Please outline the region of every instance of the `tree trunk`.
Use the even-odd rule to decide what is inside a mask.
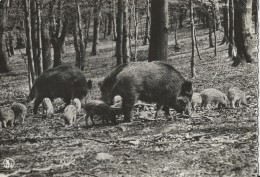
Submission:
[[[182,25],[184,16],[184,10],[182,6],[180,7],[179,20],[179,28],[182,28],[183,27],[183,23]]]
[[[118,4],[117,21],[117,35],[116,48],[117,64],[118,65],[120,65],[122,62],[122,50],[123,34],[123,0],[118,0]]]
[[[129,22],[128,15],[129,17],[128,10],[128,0],[124,0],[123,5],[124,12],[123,13],[123,38],[122,49],[123,59],[123,63],[129,63],[130,54],[129,53]]]
[[[10,57],[12,56],[9,49],[8,40],[7,39],[5,40],[6,48],[6,52],[9,58]],[[8,38],[8,37],[5,36],[5,38]]]
[[[217,45],[216,30],[216,8],[214,2],[210,1],[211,3],[212,20],[212,24],[214,25],[212,25],[214,37],[214,56],[217,56]]]
[[[220,16],[219,9],[219,5],[220,4],[216,3],[214,5],[215,21],[215,30],[218,31],[219,30],[220,22]]]
[[[143,42],[143,45],[146,45],[149,40],[150,30],[150,4],[149,0],[146,0],[146,19],[145,30],[145,34]]]
[[[52,38],[52,42],[54,53],[54,62],[53,67],[54,67],[58,66],[62,64],[62,49],[65,39],[67,32],[68,23],[68,19],[66,18],[63,24],[62,30],[60,36],[53,39]]]
[[[32,47],[33,57],[35,68],[35,74],[37,78],[39,71],[39,66],[38,55],[39,51],[38,46],[38,40],[37,35],[38,37],[37,30],[37,19],[36,4],[36,0],[30,0],[31,19],[31,31]]]
[[[254,13],[253,11],[254,17],[255,30],[255,34],[259,33],[258,32],[257,28],[258,30],[258,8],[259,8],[257,4],[258,0],[253,0],[253,7]]]
[[[113,21],[112,12],[108,14],[108,23],[107,30],[107,34],[109,37],[112,33],[113,22],[112,24]]]
[[[116,13],[116,4],[115,0],[113,0],[113,14],[112,12],[113,16],[113,40],[116,41],[117,36],[116,32],[117,34],[117,27],[116,23],[117,19],[115,18],[117,18]]]
[[[89,34],[91,22],[92,17],[93,13],[93,12],[92,8],[90,12],[89,14],[90,14],[87,21],[87,28],[85,32],[85,39],[84,43],[85,45],[85,49],[86,49],[88,42],[89,38]]]
[[[178,26],[178,19],[176,18],[175,32],[174,35],[175,45],[177,48],[178,44],[177,36]]]
[[[224,0],[223,9],[223,20],[224,34],[221,44],[228,43],[229,35],[229,14],[228,12],[229,0]]]
[[[236,47],[233,45],[235,45],[234,42],[234,0],[229,0],[229,46],[228,53],[230,58],[234,59],[234,57],[236,54]]]
[[[191,33],[192,45],[192,49],[191,64],[191,78],[192,78],[196,77],[195,62],[195,55],[194,57],[195,51],[195,30],[194,23],[193,8],[193,0],[190,0],[190,15],[191,29]]]
[[[234,28],[235,36],[235,42],[237,49],[237,55],[234,59],[233,67],[234,66],[238,66],[236,65],[247,63],[251,63],[253,62],[252,51],[252,38],[251,34],[252,16],[252,0],[234,0],[234,17],[235,30]]]
[[[74,41],[74,45],[76,56],[76,63],[75,65],[80,68],[80,48],[78,44],[79,44],[78,37],[78,21],[79,20],[75,19],[73,33]]]
[[[155,0],[151,0],[151,37],[150,41],[149,50],[148,61],[152,61],[156,60],[167,61],[168,51],[168,0],[160,0],[162,1]]]
[[[49,29],[46,23],[47,18],[43,17],[45,16],[43,15],[40,17],[42,18],[41,23],[41,30],[42,46],[42,54],[43,66],[43,70],[46,70],[52,67],[51,49],[50,37],[49,33]],[[42,2],[41,4],[41,10],[42,8]],[[51,18],[52,17],[48,18],[51,19]]]
[[[26,52],[28,59],[28,70],[29,86],[30,90],[32,87],[33,82],[34,84],[35,78],[35,72],[33,56],[32,51],[32,47],[31,30],[31,25],[30,18],[31,20],[30,5],[30,0],[23,0],[24,5],[25,19],[25,27],[27,42],[26,41],[27,46],[26,48]]]
[[[101,0],[99,1],[95,1],[94,12],[93,11],[94,16],[94,20],[93,33],[93,37],[92,50],[91,54],[96,56],[99,51],[98,47],[99,41],[99,36],[100,24],[101,10],[100,12],[101,8],[101,2],[102,4]]]
[[[52,17],[51,20],[50,28],[51,30],[51,42],[53,47],[54,55],[54,59],[53,68],[62,64],[62,48],[64,44],[65,38],[67,33],[68,23],[68,19],[67,15],[68,15],[66,11],[63,13],[65,14],[64,17],[65,18],[63,22],[61,31],[60,33],[61,23],[61,0],[59,0],[58,3],[57,11],[58,17],[55,23],[55,18],[54,13],[53,6],[55,3],[55,1],[51,1],[50,4],[50,13]],[[56,26],[55,24],[56,22]]]
[[[102,18],[104,19],[104,25],[103,38],[106,39],[107,33],[108,19],[106,16]]]
[[[38,42],[37,46],[38,50],[37,62],[38,66],[37,65],[38,71],[37,76],[39,76],[43,71],[43,58],[42,53],[43,55],[42,50],[42,42],[41,33],[42,35],[41,29],[42,25],[41,18],[41,11],[40,4],[38,3],[43,3],[37,1],[36,4],[37,20],[37,34]]]
[[[0,1],[0,73],[5,73],[10,71],[9,60],[9,59],[6,52],[6,35],[5,35],[7,23],[7,12],[9,4],[9,0],[4,0]]]
[[[209,25],[209,48],[210,48],[214,47],[212,37],[212,25],[213,21],[212,23],[213,20],[210,14],[208,14],[208,18],[207,18]]]
[[[82,22],[80,6],[78,4],[77,9],[77,13],[78,11],[77,15],[78,19],[77,17],[78,22],[77,25],[79,37],[80,51],[80,60],[79,67],[83,72],[85,65],[85,59],[86,53],[84,45],[84,38],[82,30],[82,27],[81,20]]]
[[[133,11],[134,17],[133,15],[134,25],[134,38],[135,44],[134,57],[134,61],[137,61],[137,47],[138,31],[138,13],[136,9],[136,5],[137,1],[136,3],[137,0],[132,0],[133,7]]]
[[[9,51],[12,56],[14,55],[14,46],[15,40],[13,32],[12,31],[8,33],[8,43]]]

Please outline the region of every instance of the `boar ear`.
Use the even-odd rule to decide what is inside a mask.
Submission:
[[[193,94],[192,82],[190,81],[186,81],[182,84],[182,88],[181,92],[184,93],[191,95]]]
[[[93,88],[92,87],[92,83],[93,81],[92,80],[88,80],[87,83],[88,90],[89,89]]]

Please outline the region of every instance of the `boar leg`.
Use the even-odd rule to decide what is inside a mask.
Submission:
[[[35,100],[33,111],[34,115],[38,114],[37,113],[38,108],[41,103],[43,99],[42,97],[37,97]]]
[[[124,122],[131,122],[131,118],[133,117],[133,108],[136,101],[136,99],[135,95],[130,96],[126,97],[123,98],[122,107],[123,112],[124,116]]]

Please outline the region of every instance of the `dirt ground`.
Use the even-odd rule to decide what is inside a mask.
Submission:
[[[64,122],[60,119],[61,113],[56,113],[53,119],[41,119],[41,108],[38,116],[33,116],[31,106],[26,102],[29,91],[26,67],[20,51],[16,50],[16,55],[10,59],[12,69],[10,73],[0,75],[0,106],[9,105],[14,101],[26,104],[29,109],[24,125],[21,124],[21,120],[17,120],[15,127],[9,127],[0,131],[0,176],[8,175],[15,176],[98,176],[102,177],[113,176],[152,176],[205,177],[209,176],[224,177],[245,177],[256,176],[257,158],[257,117],[258,113],[257,104],[258,89],[256,47],[254,49],[255,63],[237,67],[231,67],[232,62],[227,55],[227,45],[218,45],[217,56],[214,57],[213,48],[208,48],[208,35],[205,29],[197,28],[197,38],[202,60],[196,59],[196,66],[197,78],[192,80],[194,84],[194,91],[199,92],[206,88],[215,88],[227,93],[229,88],[235,86],[246,92],[248,99],[248,104],[240,108],[232,109],[217,109],[194,112],[190,118],[178,115],[172,110],[172,119],[167,119],[163,116],[157,121],[153,120],[153,111],[136,112],[136,116],[131,123],[122,123],[122,117],[118,118],[119,122],[118,126],[102,125],[97,119],[98,125],[87,127],[81,114],[73,127],[64,127]],[[100,44],[100,54],[96,56],[87,56],[86,68],[84,72],[87,78],[94,80],[94,87],[90,94],[92,98],[97,99],[99,94],[97,83],[115,66],[116,60],[114,53],[115,44],[108,40],[102,40]],[[177,51],[174,48],[173,32],[169,35],[169,63],[176,67],[186,78],[190,78],[190,68],[191,44],[189,27],[179,31],[178,37],[181,49]],[[75,57],[73,45],[67,44],[64,62],[75,63]],[[1,164],[5,158],[11,158],[16,162],[13,169],[5,169]],[[146,60],[148,46],[139,46],[138,60]],[[56,111],[62,103],[58,100],[54,104]],[[218,43],[222,41],[222,33],[217,33]],[[89,55],[91,46],[89,45],[87,50]],[[254,45],[256,46],[256,40],[254,35]]]

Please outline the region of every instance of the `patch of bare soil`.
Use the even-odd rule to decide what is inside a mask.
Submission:
[[[196,66],[197,78],[192,80],[194,84],[194,91],[199,92],[206,88],[215,88],[227,93],[229,88],[235,86],[246,92],[249,97],[248,105],[240,108],[202,111],[195,111],[190,119],[177,114],[173,111],[170,119],[163,116],[157,121],[153,120],[153,112],[148,111],[137,113],[135,117],[131,123],[122,123],[122,116],[119,120],[120,124],[116,126],[104,125],[99,120],[97,126],[86,126],[81,114],[73,127],[65,127],[60,113],[56,113],[53,119],[42,119],[41,115],[33,116],[31,106],[27,104],[28,87],[25,63],[18,51],[11,59],[12,72],[5,74],[1,74],[0,105],[10,105],[14,100],[28,105],[29,111],[25,121],[25,125],[21,125],[21,120],[16,121],[15,127],[9,127],[0,131],[0,155],[1,163],[6,158],[11,158],[16,162],[13,169],[5,169],[0,163],[0,174],[9,174],[13,176],[132,176],[176,176],[180,177],[205,176],[231,176],[242,177],[256,176],[257,158],[257,117],[258,113],[257,106],[257,63],[249,64],[235,68],[231,67],[231,62],[227,56],[227,45],[218,46],[218,55],[214,58],[213,49],[208,48],[207,30],[199,29],[197,33],[202,60],[196,60]],[[94,88],[89,95],[96,100],[100,95],[97,83],[116,65],[114,54],[115,43],[105,41],[101,48],[101,53],[96,56],[87,56],[87,67],[84,72],[87,78],[94,80]],[[190,39],[186,28],[178,34],[180,50],[174,51],[173,34],[170,35],[169,56],[169,63],[176,67],[185,77],[190,78]],[[67,46],[64,62],[75,63],[73,45]],[[147,46],[139,46],[138,60],[147,60]],[[62,103],[57,101],[54,105],[55,109]],[[218,42],[220,43],[222,36],[218,34]],[[257,51],[255,47],[255,57]]]

